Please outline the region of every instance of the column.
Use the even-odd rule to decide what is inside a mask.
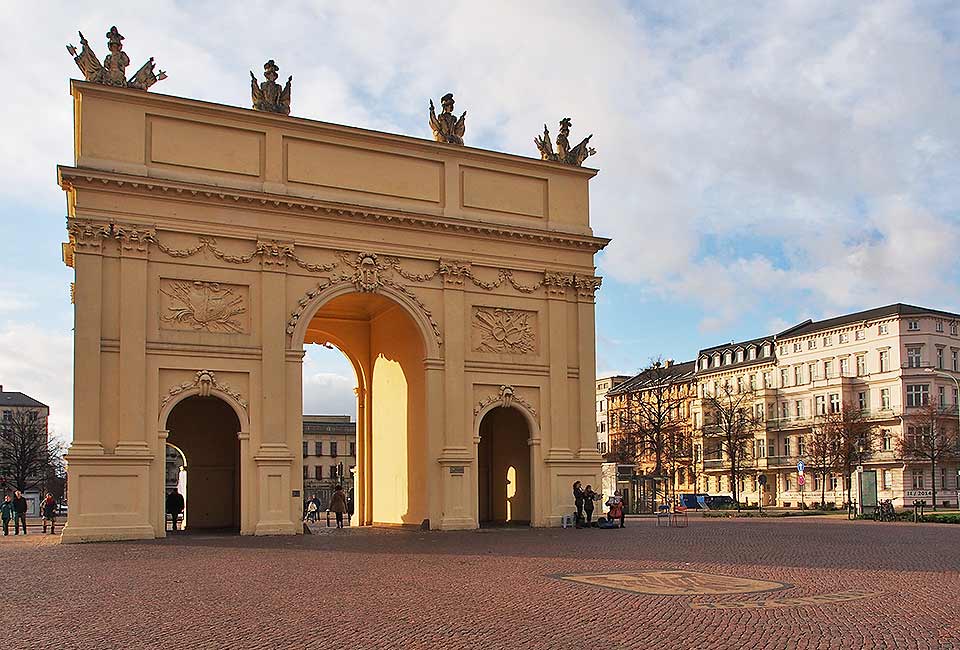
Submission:
[[[149,242],[155,239],[153,232],[138,226],[116,224],[115,228],[120,250],[120,297],[119,304],[120,318],[119,385],[123,387],[124,397],[119,406],[119,428],[115,453],[119,455],[150,455],[152,441],[147,441],[146,412],[146,342],[147,298],[147,259]]]
[[[85,241],[76,240],[73,262],[75,273],[74,298],[74,402],[73,406],[74,424],[73,439],[69,452],[69,456],[88,455],[103,455],[103,449],[100,432],[101,380],[100,348],[102,317],[102,260],[101,239]]]
[[[577,443],[575,428],[576,423],[570,421],[571,406],[568,391],[567,370],[569,362],[567,345],[568,329],[567,324],[568,306],[563,289],[548,291],[547,314],[548,318],[549,382],[549,412],[543,413],[542,421],[549,426],[542,436],[548,443],[547,458],[570,458]],[[541,401],[541,411],[547,407]]]

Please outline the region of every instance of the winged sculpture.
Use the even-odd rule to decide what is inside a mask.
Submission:
[[[260,111],[272,112],[289,115],[291,103],[291,90],[292,76],[288,77],[285,86],[281,87],[277,82],[279,68],[272,59],[264,63],[264,75],[267,80],[259,84],[252,70],[250,73],[251,77],[251,89],[253,108]]]
[[[67,50],[83,73],[86,81],[107,85],[147,90],[155,83],[166,78],[167,74],[161,70],[157,73],[154,72],[155,63],[152,56],[130,79],[126,78],[126,69],[130,62],[129,56],[124,52],[122,42],[125,38],[118,31],[115,25],[107,33],[109,55],[101,62],[90,47],[86,38],[79,32],[81,48],[79,54],[76,47],[71,44],[66,45]]]
[[[576,166],[581,166],[587,157],[595,154],[596,150],[588,145],[592,134],[583,139],[579,144],[571,148],[569,141],[569,135],[572,124],[571,118],[567,117],[562,119],[559,124],[559,132],[556,140],[557,148],[554,152],[548,128],[545,124],[543,135],[533,138],[543,160],[550,160]]]
[[[429,112],[429,120],[436,142],[464,145],[465,123],[466,112],[465,110],[458,120],[453,113],[455,101],[452,93],[448,93],[441,98],[442,113],[437,117],[433,101],[430,99]]]

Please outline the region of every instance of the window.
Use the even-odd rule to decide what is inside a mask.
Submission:
[[[814,476],[814,491],[820,491],[820,477],[818,476]]]
[[[856,355],[856,375],[861,376],[866,375],[866,359],[865,355]]]
[[[944,386],[938,386],[938,399],[939,407],[943,409],[946,405],[946,392]]]
[[[883,335],[889,334],[888,333],[888,325],[886,324],[879,324],[878,327],[878,334]]]
[[[920,346],[907,346],[907,368],[917,368],[921,367],[921,350]]]
[[[808,374],[808,378],[811,382],[817,379],[817,364],[818,363],[814,362],[807,365]]]
[[[741,377],[737,377],[736,382],[736,389],[738,394],[743,392],[743,378]]]
[[[330,456],[336,458],[338,455],[337,449],[337,445],[338,443],[334,441],[331,441],[329,445],[330,449]]]
[[[882,430],[882,451],[893,451],[893,442],[891,432],[887,429]]]
[[[800,385],[803,383],[803,379],[802,366],[797,365],[794,369],[794,385]]]
[[[914,469],[912,472],[912,485],[913,489],[925,489],[925,478],[922,470]]]
[[[865,331],[863,330],[856,330],[855,333],[855,340],[864,340],[865,338]]]
[[[858,394],[858,406],[861,411],[867,410],[868,406],[868,391],[859,391]]]
[[[304,441],[302,444],[303,457],[307,457],[309,454],[308,446],[308,442]]]
[[[354,442],[350,442],[349,445],[349,455],[353,457],[357,456],[356,455],[356,443]]]
[[[907,407],[916,407],[926,405],[929,401],[929,384],[912,384],[914,385],[906,385]]]
[[[821,415],[826,414],[826,400],[825,396],[821,395],[815,397],[815,404],[816,414]]]
[[[771,349],[770,344],[764,344],[764,345],[762,349],[762,356],[765,357],[769,357],[770,355],[770,351]]]
[[[772,439],[768,443],[768,456],[775,456],[775,443]]]
[[[741,349],[736,351],[736,359],[738,363],[743,361],[744,359],[744,351]]]
[[[304,465],[302,468],[303,479],[308,479],[309,476],[308,471],[309,470],[308,466]]]
[[[835,476],[831,476],[830,479],[831,486],[831,490],[836,491],[842,489],[839,477]]]
[[[755,416],[758,421],[763,421],[764,417],[763,404],[755,404]]]
[[[789,413],[788,404],[787,402],[782,402],[781,405],[781,417],[785,419],[789,417]]]
[[[889,371],[890,367],[889,350],[879,350],[879,359],[880,371],[883,372]]]
[[[796,352],[801,352],[802,350],[802,346],[801,342],[795,342],[793,345],[793,351]]]
[[[785,477],[784,482],[785,491],[791,491],[792,487],[791,486],[791,481],[790,477]]]
[[[833,393],[829,395],[830,413],[840,413],[840,397],[839,393]]]
[[[757,388],[757,377],[754,373],[749,376],[749,382],[750,390],[754,392]]]
[[[772,375],[770,371],[768,371],[763,373],[763,384],[764,388],[772,388]],[[956,352],[955,355],[956,359]]]
[[[908,331],[919,331],[920,327],[919,320],[909,320],[908,323]]]
[[[797,437],[797,452],[799,456],[804,456],[806,451],[805,448],[805,437],[801,435]]]
[[[825,360],[824,363],[824,378],[831,378],[834,374],[834,366],[832,360]]]
[[[942,347],[938,347],[936,352],[937,362],[937,368],[942,370],[944,367],[944,350]]]
[[[848,356],[840,359],[839,365],[840,371],[840,375],[843,377],[849,376],[850,366]]]
[[[841,333],[839,336],[839,342],[842,344],[848,343],[850,339],[849,338],[849,333]]]
[[[960,366],[958,366],[958,350],[951,350],[951,363],[953,371],[960,371]]]
[[[315,455],[318,456],[322,456],[323,454],[322,447],[323,449],[322,441],[317,441],[315,444]]]
[[[785,437],[783,441],[783,456],[791,456],[791,441],[790,437]]]
[[[889,490],[893,488],[892,470],[888,469],[884,469],[882,473],[882,489]]]
[[[823,338],[823,345],[824,347],[828,347],[832,346],[833,343],[832,336],[827,336]]]
[[[724,354],[724,364],[728,365],[732,363],[732,353],[728,351]]]
[[[941,489],[946,489],[946,483],[947,479],[946,474],[946,468],[942,467],[940,469],[940,485]]]
[[[811,339],[809,340],[808,341],[808,350],[812,350],[817,348],[816,341],[816,339]]]
[[[785,387],[788,385],[789,373],[787,369],[781,369],[780,377],[780,381],[781,387]]]
[[[752,360],[756,359],[756,348],[751,346],[749,349],[748,354],[749,359]]]
[[[713,366],[716,367],[720,366],[720,355],[721,354],[717,353],[713,355]]]
[[[800,418],[804,416],[803,409],[803,400],[796,400],[794,404],[795,408],[794,411],[796,417]]]
[[[756,440],[756,452],[757,457],[762,458],[766,457],[766,440]]]
[[[957,323],[953,322],[951,323],[950,324],[950,334],[954,336],[958,335],[958,327]]]
[[[318,465],[314,467],[315,473],[315,478],[316,480],[320,480],[323,478],[322,473],[322,466]]]
[[[890,388],[881,388],[881,409],[891,409]]]
[[[944,331],[944,326],[943,321],[937,320],[935,324],[935,331],[939,333],[945,332]]]
[[[701,360],[700,367],[701,369],[705,369],[709,368],[709,358],[704,356]]]

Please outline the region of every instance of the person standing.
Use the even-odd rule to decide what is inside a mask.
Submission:
[[[591,525],[594,508],[594,502],[598,495],[593,490],[591,485],[587,485],[586,489],[583,492],[583,506],[586,517],[586,522],[588,526]]]
[[[172,530],[177,532],[180,514],[184,511],[185,503],[184,498],[177,489],[173,489],[166,497],[165,508],[167,513],[171,515],[172,519]]]
[[[346,499],[342,485],[337,485],[331,499],[329,509],[335,513],[336,517],[337,528],[343,528],[343,515],[347,508]]]
[[[584,503],[584,492],[581,486],[581,481],[575,481],[573,485],[573,493],[576,509],[576,526],[578,527],[582,526]]]
[[[43,523],[43,532],[47,533],[47,524],[49,521],[50,530],[50,534],[54,534],[56,510],[56,503],[51,493],[47,493],[40,506],[41,515]]]
[[[9,494],[4,497],[4,501],[0,505],[0,519],[2,519],[3,535],[6,536],[9,534],[9,521],[14,515],[14,507],[10,496]]]
[[[26,535],[27,533],[26,514],[27,510],[27,501],[20,490],[16,490],[15,495],[12,502],[13,504],[15,524],[15,535],[18,535],[21,523],[23,527],[23,534]]]

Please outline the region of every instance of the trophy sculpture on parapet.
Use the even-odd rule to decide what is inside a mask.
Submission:
[[[593,133],[586,137],[576,146],[571,149],[569,141],[569,133],[573,123],[570,117],[562,119],[559,124],[559,130],[556,142],[558,151],[554,152],[550,139],[548,128],[544,124],[544,132],[542,137],[535,137],[534,141],[541,154],[541,159],[555,161],[580,167],[586,158],[595,154],[596,150],[588,145]]]
[[[88,42],[80,31],[79,33],[81,46],[80,54],[71,43],[65,47],[83,73],[86,81],[100,84],[146,90],[157,82],[166,78],[166,73],[161,70],[155,75],[154,70],[155,64],[152,56],[131,78],[127,79],[125,71],[130,62],[128,55],[124,52],[122,42],[125,38],[118,31],[115,25],[107,33],[109,55],[105,56],[102,64],[89,46]]]
[[[452,93],[448,93],[441,98],[442,112],[438,117],[435,112],[435,108],[432,98],[429,105],[429,120],[436,142],[464,145],[465,123],[466,110],[458,119],[454,116],[453,111],[455,101]]]
[[[266,81],[258,84],[258,80],[252,71],[250,72],[253,109],[260,111],[272,112],[289,115],[291,102],[291,89],[292,75],[288,77],[285,86],[281,87],[277,82],[279,68],[272,59],[264,63],[264,74]]]

